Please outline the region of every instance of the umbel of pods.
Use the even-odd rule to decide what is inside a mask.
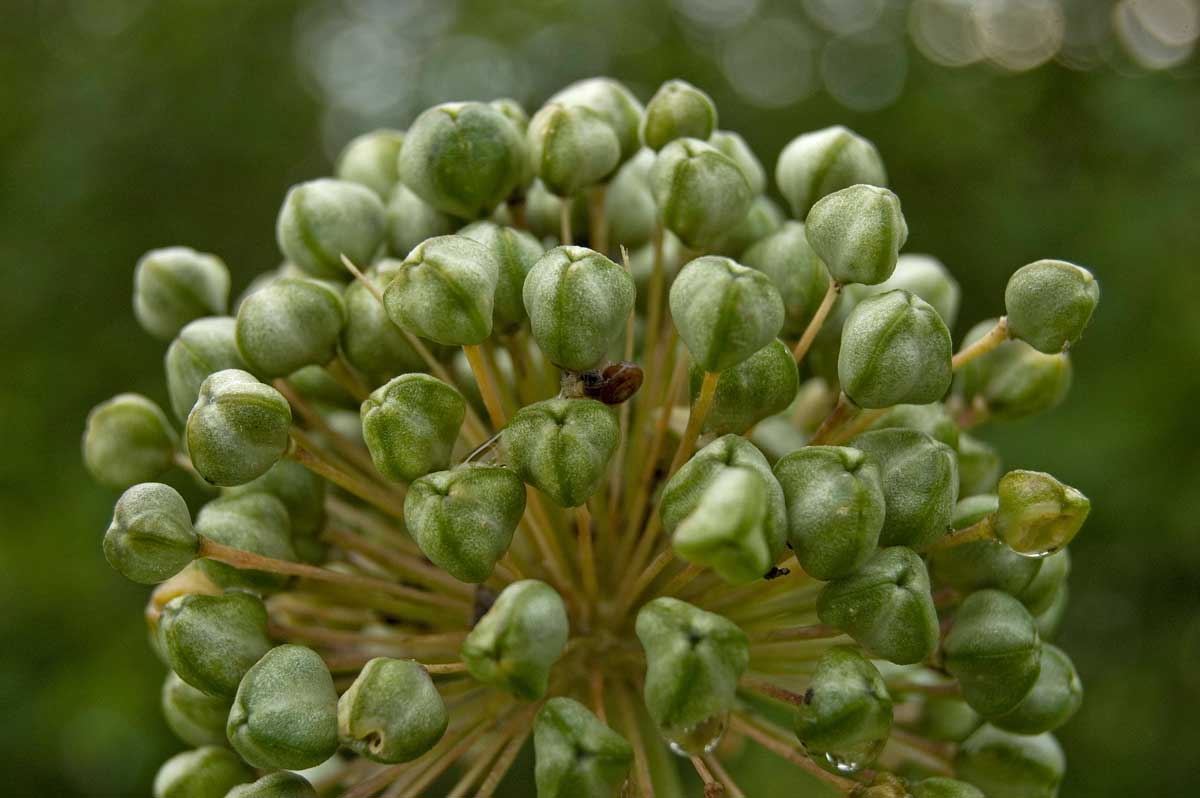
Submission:
[[[157,798],[353,797],[493,796],[531,741],[538,798],[680,797],[694,772],[707,796],[744,796],[728,758],[741,742],[763,747],[846,796],[1055,796],[1065,763],[1051,732],[1072,717],[1083,693],[1068,654],[1052,645],[1067,600],[1068,548],[1090,509],[1084,494],[1037,470],[1002,471],[996,451],[971,434],[975,427],[1046,411],[1060,403],[1071,380],[1067,348],[1079,342],[1100,294],[1085,268],[1047,259],[1016,270],[999,316],[952,345],[960,289],[936,258],[901,253],[909,229],[876,147],[844,127],[800,134],[783,152],[773,174],[792,218],[767,195],[767,171],[739,135],[721,129],[710,97],[684,81],[667,82],[644,107],[621,83],[598,77],[567,86],[530,117],[513,100],[443,104],[421,114],[408,131],[378,130],[351,141],[332,175],[288,190],[276,225],[283,265],[255,279],[232,306],[223,260],[182,247],[150,252],[136,266],[134,312],[151,334],[171,341],[164,361],[173,420],[149,397],[123,393],[99,405],[87,418],[83,457],[95,479],[121,492],[102,549],[116,570],[153,588],[145,611],[153,649],[171,669],[161,697],[170,728],[192,749],[165,762],[154,785]]]

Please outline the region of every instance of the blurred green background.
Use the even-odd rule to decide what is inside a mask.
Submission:
[[[878,143],[912,228],[908,250],[937,254],[964,284],[963,325],[1001,312],[1003,286],[1012,269],[1040,257],[1068,258],[1093,268],[1104,287],[1101,308],[1076,357],[1076,382],[1070,400],[1049,416],[987,432],[1011,464],[1051,471],[1092,496],[1095,512],[1073,550],[1072,603],[1063,640],[1087,684],[1086,704],[1060,735],[1070,761],[1064,796],[1194,795],[1200,674],[1200,542],[1196,538],[1200,506],[1200,313],[1200,68],[1192,56],[1200,7],[1193,1],[987,0],[973,23],[968,3],[888,0],[554,2],[547,0],[427,2],[240,0],[6,0],[0,19],[0,258],[6,290],[0,294],[5,366],[0,385],[0,744],[8,763],[3,794],[15,796],[145,796],[156,765],[178,747],[157,715],[161,667],[147,648],[140,613],[146,592],[108,569],[98,547],[115,496],[89,482],[77,445],[88,408],[118,391],[135,390],[164,401],[160,344],[141,333],[128,307],[133,263],[145,249],[178,243],[221,254],[235,272],[235,291],[277,261],[272,224],[287,185],[328,172],[331,153],[352,134],[382,122],[404,127],[421,107],[443,100],[515,95],[531,108],[568,80],[603,72],[627,81],[644,100],[663,79],[681,76],[706,88],[719,103],[722,127],[741,131],[768,165],[793,134],[839,122]]]

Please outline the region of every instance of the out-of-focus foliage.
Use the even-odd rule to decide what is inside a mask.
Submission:
[[[1073,545],[1072,599],[1064,642],[1087,685],[1088,701],[1061,734],[1070,763],[1063,796],[1191,795],[1197,730],[1187,719],[1200,698],[1196,517],[1200,517],[1199,314],[1200,74],[1194,58],[1171,64],[1141,34],[1195,43],[1196,3],[1170,0],[1105,7],[1087,65],[1064,55],[1080,2],[992,0],[981,7],[1065,8],[1059,60],[1016,73],[985,62],[953,69],[931,62],[905,2],[671,0],[456,2],[174,0],[8,0],[0,29],[0,322],[6,363],[0,385],[0,707],[0,749],[13,764],[6,795],[144,796],[156,765],[176,748],[157,708],[162,669],[148,652],[138,610],[146,593],[105,566],[99,545],[114,497],[83,475],[78,442],[87,409],[119,390],[134,389],[165,404],[166,390],[152,364],[164,347],[141,332],[129,310],[133,263],[149,248],[182,243],[221,255],[233,270],[235,291],[279,259],[271,230],[287,185],[329,172],[328,154],[371,121],[405,127],[421,107],[443,100],[513,95],[535,107],[552,88],[588,74],[612,73],[647,98],[660,81],[678,76],[706,89],[718,104],[723,126],[743,131],[755,151],[771,157],[797,132],[845,123],[879,145],[911,229],[906,251],[937,254],[964,285],[957,340],[974,321],[1002,313],[1004,282],[1017,266],[1048,254],[1086,264],[1104,284],[1104,305],[1078,351],[1073,394],[1054,413],[1006,427],[1003,453],[1009,462],[1066,475],[1095,501],[1087,533]],[[765,769],[757,751],[738,770],[748,794],[773,794],[794,771]],[[881,9],[868,30],[820,14],[842,6]],[[892,61],[853,57],[870,44]],[[886,102],[852,100],[886,88]],[[893,64],[875,72],[838,65]]]

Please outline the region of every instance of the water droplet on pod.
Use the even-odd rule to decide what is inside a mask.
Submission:
[[[719,744],[728,726],[728,713],[710,717],[692,726],[679,729],[666,729],[663,733],[672,752],[681,757],[687,758],[713,752]]]
[[[886,740],[874,740],[836,751],[825,752],[824,756],[829,765],[839,773],[848,774],[857,773],[875,760],[886,744]]]

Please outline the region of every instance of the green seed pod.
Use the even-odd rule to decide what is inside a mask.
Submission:
[[[1064,755],[1056,739],[1049,733],[1033,736],[1011,734],[985,724],[961,745],[954,762],[955,770],[959,776],[978,787],[990,798],[1055,798],[1066,767]]]
[[[958,478],[955,455],[951,448],[916,430],[894,428],[867,432],[855,438],[850,444],[873,456],[879,464],[886,503],[886,512],[880,543],[885,546],[903,545],[920,548],[930,545],[942,537],[948,530],[957,499]]]
[[[385,212],[388,249],[397,258],[404,258],[420,243],[430,238],[453,234],[462,222],[450,215],[442,212],[430,205],[401,182],[395,186],[388,198]]]
[[[856,449],[832,446],[807,446],[787,455],[776,463],[774,472],[784,492],[788,514],[788,540],[805,572],[818,579],[827,580],[850,575],[869,559],[877,547],[885,515],[885,502],[879,466],[873,458]]]
[[[360,135],[347,143],[336,160],[335,175],[339,180],[355,183],[369,188],[385,200],[399,181],[398,160],[404,139],[404,132],[399,130],[379,129]]]
[[[159,483],[143,483],[127,488],[115,505],[113,519],[103,538],[103,552],[109,564],[127,578],[138,583],[151,584],[162,582],[177,574],[195,558],[200,542],[192,526],[190,512],[184,499],[172,487]]]
[[[162,765],[155,776],[153,787],[154,798],[225,798],[228,792],[237,785],[251,780],[255,774],[234,753],[225,748],[207,746],[175,755]]]
[[[614,130],[620,144],[620,157],[622,162],[634,156],[640,147],[639,127],[644,110],[642,106],[629,90],[619,82],[610,78],[600,77],[582,80],[569,85],[551,97],[547,102],[588,108],[602,116]]]
[[[907,291],[899,290],[865,299],[851,312],[843,328],[838,365],[838,375],[843,391],[861,408],[884,408],[899,404],[924,404],[939,401],[950,387],[953,376],[951,338],[946,326],[932,306]]]
[[[318,798],[318,792],[302,775],[288,771],[278,771],[264,776],[251,784],[239,785],[228,792],[224,798]]]
[[[999,454],[991,445],[963,432],[959,436],[957,451],[957,458],[959,474],[959,495],[965,497],[995,492],[1002,471],[1002,466]]]
[[[961,433],[956,421],[947,411],[942,401],[926,404],[903,404],[892,407],[869,428],[872,429],[903,428],[917,430],[950,447],[957,450]]]
[[[346,319],[341,336],[341,350],[348,362],[375,384],[381,384],[395,375],[421,371],[427,368],[426,363],[411,345],[403,333],[389,318],[384,307],[365,285],[357,281],[347,287],[344,296]]]
[[[169,247],[148,252],[140,258],[135,268],[133,302],[134,314],[143,328],[158,338],[170,340],[188,323],[198,318],[224,314],[228,305],[231,278],[228,269],[220,258],[185,247]]]
[[[1008,472],[1000,481],[998,488],[999,507],[995,521],[996,536],[1017,553],[1033,557],[1042,557],[1064,548],[1076,535],[1086,519],[1090,509],[1090,501],[1079,491],[1060,482],[1052,476],[1043,472],[1018,470]]]
[[[718,117],[716,107],[710,96],[691,84],[681,80],[671,80],[662,84],[646,106],[640,127],[641,141],[653,151],[659,151],[669,143],[679,138],[708,139],[716,128]]]
[[[442,737],[448,725],[448,712],[428,672],[416,661],[378,657],[368,661],[350,687],[339,699],[337,712],[339,736],[343,745],[373,761],[389,764],[411,761],[430,750]]]
[[[561,210],[563,202],[570,202],[571,228],[577,240],[588,227],[588,204],[585,194],[579,194],[572,198],[565,200],[551,193],[540,180],[534,180],[525,196],[527,224],[531,233],[541,240],[552,239],[559,242],[561,231]]]
[[[305,272],[317,278],[341,280],[348,275],[340,259],[343,254],[356,264],[370,263],[385,236],[385,216],[383,204],[375,192],[359,184],[341,180],[319,179],[293,186],[288,192],[277,220],[276,237],[281,251],[287,259]]]
[[[745,252],[758,242],[768,237],[780,229],[786,220],[783,212],[773,200],[765,196],[759,196],[753,199],[749,209],[742,220],[712,242],[708,248],[709,253],[735,258],[741,257]]]
[[[1063,549],[1043,559],[1023,558],[1040,564],[1035,576],[1023,589],[1013,595],[1021,601],[1033,615],[1038,616],[1051,608],[1070,572],[1070,557],[1068,549]]]
[[[236,338],[239,351],[252,372],[266,378],[283,377],[305,366],[326,364],[335,356],[345,317],[345,306],[339,289],[321,281],[307,278],[284,278],[275,281],[248,297],[239,307],[236,325]]]
[[[873,762],[886,744],[892,725],[892,699],[878,670],[857,651],[844,647],[836,647],[827,651],[818,661],[803,703],[794,716],[795,733],[810,756],[824,756],[830,764],[843,773],[857,772]]]
[[[184,423],[197,399],[203,381],[213,373],[226,369],[245,369],[246,365],[237,347],[236,338],[236,320],[231,317],[210,317],[196,320],[185,326],[168,348],[165,357],[165,371],[170,405],[177,419]]]
[[[499,111],[483,103],[467,102],[438,104],[419,115],[408,131],[398,160],[402,181],[423,200],[441,212],[465,219],[475,219],[487,216],[519,186],[528,168],[529,155],[520,131]]]
[[[793,215],[798,219],[804,219],[817,201],[839,190],[858,184],[887,186],[887,177],[881,155],[871,142],[842,126],[836,126],[796,136],[781,152],[775,168],[776,183],[791,206]]]
[[[952,696],[926,696],[922,703],[920,716],[916,729],[921,736],[934,741],[951,742],[962,742],[983,723],[983,719],[963,699]]]
[[[650,175],[651,189],[665,227],[673,232],[690,248],[702,250],[741,221],[749,210],[753,196],[748,182],[741,168],[731,159],[701,140],[687,138],[673,141],[659,153]]]
[[[945,668],[959,681],[965,700],[986,719],[1002,715],[1016,708],[1028,694],[1037,680],[1040,667],[1040,644],[1036,627],[1030,614],[1020,602],[1008,594],[995,590],[983,590],[971,594],[962,602],[955,616],[954,623],[943,644]]]
[[[649,175],[655,161],[654,151],[643,148],[636,155],[621,166],[607,186],[605,194],[605,213],[608,223],[611,241],[633,251],[651,242],[657,216],[657,209],[650,187]]]
[[[187,594],[176,597],[164,606],[159,620],[158,635],[170,667],[185,682],[209,695],[228,697],[234,695],[243,676],[271,647],[267,629],[268,621],[267,611],[261,599],[248,593],[234,591],[220,595]]]
[[[710,567],[726,582],[736,584],[747,583],[761,578],[770,569],[772,562],[765,528],[767,508],[766,481],[757,473],[746,468],[733,467],[722,470],[712,481],[700,497],[695,510],[680,522],[673,535],[673,546],[677,555],[688,562]]]
[[[1010,278],[1005,291],[1005,306],[1011,336],[1024,341],[1043,353],[1054,354],[1065,350],[1081,338],[1099,301],[1099,284],[1088,270],[1074,264],[1055,260],[1041,260],[1018,269]]]
[[[411,484],[404,504],[407,527],[423,553],[436,565],[463,582],[480,583],[489,577],[496,563],[507,551],[525,508],[525,489],[519,477],[510,469],[495,466],[467,465],[448,471],[435,472],[422,477]]]
[[[743,256],[745,265],[757,269],[767,275],[780,293],[784,303],[785,313],[784,336],[797,337],[802,334],[818,308],[828,288],[830,277],[825,267],[807,242],[803,224],[791,221],[786,223],[776,232],[754,244]]]
[[[606,476],[609,462],[618,445],[619,427],[613,409],[596,400],[554,398],[520,408],[503,431],[502,443],[508,455],[508,462],[523,481],[539,489],[562,507],[575,507],[583,504],[597,489]]]
[[[841,629],[870,651],[896,664],[910,664],[922,661],[935,651],[939,638],[938,618],[933,604],[929,580],[924,561],[910,549],[897,546],[879,550],[858,570],[851,575],[828,582],[818,597],[817,613],[821,622]]]
[[[489,106],[502,114],[523,134],[529,125],[529,115],[518,101],[512,98],[499,98],[488,103]]]
[[[181,740],[192,746],[222,746],[226,744],[225,723],[232,700],[226,696],[211,696],[186,683],[173,672],[168,672],[161,691],[161,706],[165,722]]]
[[[741,434],[763,419],[781,412],[791,405],[799,388],[799,375],[790,349],[781,341],[776,339],[742,362],[721,372],[711,408],[703,429],[704,432],[722,435],[729,433]],[[692,401],[695,402],[699,394],[704,374],[703,368],[693,363],[689,373],[689,378]]]
[[[899,251],[907,240],[908,228],[901,210],[899,198],[889,190],[869,185],[854,185],[824,197],[813,206],[805,221],[806,236],[813,249],[825,264],[833,278],[841,284],[858,283],[873,285],[888,280],[896,267]]]
[[[870,288],[872,293],[881,293],[901,289],[911,292],[932,306],[948,328],[952,328],[956,322],[961,301],[961,288],[944,264],[933,256],[917,254],[900,254],[894,271],[888,279]]]
[[[198,473],[210,483],[223,486],[239,485],[261,476],[283,456],[288,448],[291,410],[287,400],[273,388],[260,382],[247,372],[235,369],[228,369],[214,373],[204,380],[195,405],[187,418],[186,435],[188,452]]]
[[[569,698],[555,697],[546,702],[537,714],[534,725],[535,777],[538,798],[613,798],[618,794],[633,761],[632,748],[622,736],[611,729],[580,703]]]
[[[547,189],[561,197],[569,197],[603,180],[616,169],[620,161],[620,144],[614,130],[600,114],[584,106],[547,103],[530,120],[526,136],[535,172]]]
[[[480,243],[459,235],[449,235],[426,240],[413,249],[387,285],[384,296],[388,315],[396,324],[414,334],[450,346],[478,345],[491,334],[494,302],[499,276],[499,264],[490,251]]]
[[[558,593],[550,586],[538,580],[522,580],[506,587],[489,610],[476,624],[464,641],[460,654],[470,674],[478,681],[509,692],[523,700],[538,700],[547,690],[550,670],[563,654],[569,634],[569,622],[564,603]]]
[[[1039,636],[1043,641],[1055,639],[1061,629],[1062,624],[1069,601],[1069,588],[1067,583],[1063,582],[1053,596],[1048,607],[1036,616],[1035,621],[1038,628]]]
[[[1072,367],[1068,353],[1043,354],[1019,339],[1003,342],[995,349],[965,364],[959,372],[957,388],[968,406],[982,402],[989,417],[1002,421],[1013,421],[1046,412],[1059,405],[1067,395],[1072,379]],[[964,339],[963,346],[975,343],[994,327],[996,320],[986,320],[974,326]]]
[[[636,633],[646,653],[647,669],[644,690],[645,705],[651,717],[676,748],[692,754],[711,751],[716,742],[713,733],[723,728],[725,717],[735,704],[737,683],[750,662],[748,637],[738,626],[720,615],[708,612],[674,598],[660,597],[644,605],[637,614]]]
[[[751,189],[751,193],[756,196],[764,193],[767,188],[766,172],[761,162],[740,134],[733,131],[716,130],[708,139],[707,143],[712,146],[735,162],[742,170]]]
[[[297,770],[316,766],[335,754],[338,745],[337,696],[330,673],[319,655],[310,648],[288,644],[273,648],[248,670],[238,687],[227,725],[227,735],[231,744],[247,763],[259,768]]]
[[[1068,721],[1082,704],[1083,691],[1082,684],[1070,658],[1060,649],[1045,642],[1041,647],[1040,671],[1034,686],[1017,707],[1007,713],[992,719],[993,725],[1004,730],[1021,734],[1032,735],[1055,730]]]
[[[407,374],[395,378],[372,393],[361,407],[362,434],[377,470],[390,480],[409,482],[432,471],[446,469],[449,465],[452,451],[465,417],[466,402],[456,389],[427,374]]]
[[[611,344],[624,331],[626,320],[634,308],[636,289],[633,278],[623,269],[603,255],[584,247],[564,246],[550,250],[536,262],[529,272],[523,288],[524,305],[529,315],[533,335],[544,355],[561,368],[580,371],[594,367],[604,358]]]
[[[976,787],[966,782],[947,778],[935,777],[922,780],[912,786],[912,798],[986,798],[983,792]]]
[[[742,362],[771,342],[778,334],[784,322],[783,300],[769,278],[763,273],[740,265],[727,257],[707,256],[690,261],[680,272],[671,287],[669,298],[671,312],[680,335],[692,357],[706,372],[720,372]]]
[[[271,494],[282,502],[287,512],[293,543],[301,538],[312,539],[323,529],[325,521],[325,507],[326,481],[303,466],[291,460],[280,460],[262,476],[248,483],[226,490],[226,495],[235,496],[258,493]]]
[[[203,537],[234,548],[277,559],[294,560],[298,558],[293,547],[289,515],[283,502],[273,494],[261,492],[222,496],[206,504],[197,515],[195,524],[196,532]],[[253,570],[242,570],[216,560],[202,559],[199,566],[213,582],[224,588],[240,588],[256,592],[270,592],[282,588],[289,579],[285,575]]]
[[[92,477],[104,485],[118,489],[125,489],[135,484],[154,479],[171,465],[178,442],[178,438],[164,412],[153,401],[139,394],[123,393],[99,404],[88,413],[82,445],[84,463]]]
[[[722,473],[733,468],[747,469],[761,476],[766,490],[766,515],[764,519],[764,532],[771,561],[775,561],[785,548],[787,530],[787,514],[783,492],[766,459],[756,447],[744,438],[731,434],[718,438],[700,450],[681,467],[664,488],[660,504],[663,531],[671,536],[685,519],[697,512],[703,497]]]
[[[494,256],[499,266],[499,277],[495,294],[493,313],[494,327],[503,332],[513,332],[521,326],[527,317],[523,296],[523,287],[530,271],[544,253],[543,247],[530,233],[510,227],[504,227],[488,221],[480,221],[463,228],[459,234],[485,246]]]
[[[933,552],[929,558],[929,570],[936,585],[953,588],[963,594],[985,589],[998,589],[1015,596],[1029,586],[1040,569],[1041,563],[1037,560],[1018,555],[1002,543],[992,538],[965,543]],[[957,504],[952,524],[955,529],[962,529],[994,513],[999,503],[994,495],[981,495],[962,500]]]

